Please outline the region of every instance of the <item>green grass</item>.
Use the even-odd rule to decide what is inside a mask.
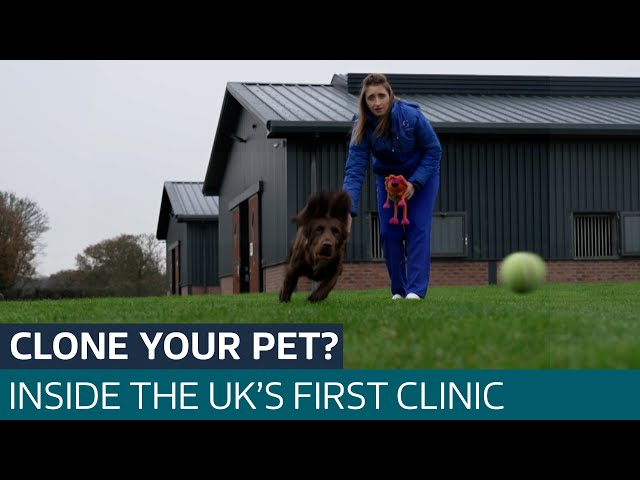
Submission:
[[[640,369],[640,283],[610,284],[546,284],[534,292],[523,295],[515,294],[500,286],[452,287],[431,287],[426,301],[391,301],[389,290],[333,291],[324,303],[308,304],[305,292],[295,293],[290,304],[279,304],[276,293],[180,297],[115,298],[24,302],[0,302],[0,323],[342,323],[344,327],[344,369]]]

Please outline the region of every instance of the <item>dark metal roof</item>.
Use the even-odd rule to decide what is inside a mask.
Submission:
[[[640,97],[582,96],[484,95],[442,95],[414,94],[401,97],[418,103],[437,131],[467,131],[491,129],[500,132],[523,130],[551,132],[560,132],[569,130],[608,133],[629,131],[636,134],[640,133]]]
[[[522,94],[470,93],[401,93],[398,97],[418,103],[437,132],[489,132],[506,133],[512,131],[550,133],[556,132],[623,133],[627,132],[640,133],[640,79],[601,79],[589,88],[590,92],[600,91],[600,95],[588,95],[575,84],[581,95],[551,94],[548,89],[541,93],[549,84],[549,77],[539,77],[540,87],[537,95],[522,87]],[[227,88],[229,92],[243,107],[256,115],[273,137],[293,133],[348,132],[352,126],[353,115],[357,110],[357,96],[332,85],[230,83]],[[617,90],[614,80],[624,80],[629,88]],[[561,92],[568,92],[571,81],[566,84],[559,83]],[[532,76],[522,81],[531,87]],[[593,79],[580,78],[585,86]],[[507,91],[508,81],[504,80],[503,91]],[[517,83],[517,77],[508,77],[512,83]],[[611,89],[605,94],[607,84]],[[493,91],[487,87],[484,91]]]
[[[499,76],[467,75],[410,75],[388,74],[388,78],[398,97],[418,103],[437,133],[462,133],[581,134],[640,135],[640,78]],[[358,109],[358,91],[365,74],[336,75],[329,84],[302,84],[228,83],[203,189],[206,195],[217,195],[224,173],[231,140],[227,132],[233,130],[239,111],[242,107],[252,113],[268,129],[268,137],[283,137],[293,134],[349,133],[353,125],[352,120]]]
[[[203,186],[203,182],[178,182],[166,181],[164,185],[160,212],[156,237],[160,240],[166,239],[170,217],[174,216],[178,222],[205,221],[213,221],[217,220],[219,211],[219,200],[217,196],[204,196],[202,192]]]
[[[330,85],[290,84],[267,84],[229,83],[227,87],[230,93],[246,108],[255,113],[258,118],[265,123],[272,120],[325,122],[350,121],[357,107],[357,98],[343,90],[339,90]]]
[[[640,95],[640,78],[626,77],[547,76],[480,75],[410,74],[387,74],[386,76],[396,93],[458,94],[499,95],[544,95],[553,96],[558,95],[619,96]],[[362,82],[367,73],[351,73],[342,77],[342,83],[346,82],[348,92],[355,95],[359,94]]]

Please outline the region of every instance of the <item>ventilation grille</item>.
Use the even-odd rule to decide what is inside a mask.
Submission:
[[[380,237],[380,227],[379,218],[377,213],[371,213],[370,246],[371,244],[371,258],[374,260],[383,259],[383,255]]]
[[[616,256],[617,252],[616,237],[616,219],[615,214],[574,214],[574,253],[576,258],[610,258]]]

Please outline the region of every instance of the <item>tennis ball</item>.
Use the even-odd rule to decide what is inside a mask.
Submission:
[[[535,289],[545,281],[547,272],[546,265],[542,258],[537,254],[529,252],[514,252],[505,257],[500,265],[499,276],[501,282],[514,292],[519,293],[526,293]]]

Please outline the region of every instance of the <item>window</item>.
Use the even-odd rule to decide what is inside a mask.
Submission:
[[[626,256],[640,256],[640,212],[623,212],[620,214],[621,224],[621,255]]]
[[[432,257],[466,257],[468,239],[466,233],[466,214],[463,212],[438,212],[433,214],[431,238],[431,251]],[[375,260],[383,259],[382,248],[380,238],[380,227],[378,214],[375,211],[370,214],[371,223],[370,234],[370,250],[371,258]]]
[[[467,256],[467,250],[468,238],[466,232],[466,214],[463,212],[435,212],[433,216],[431,238],[431,243],[432,257],[463,257]]]

